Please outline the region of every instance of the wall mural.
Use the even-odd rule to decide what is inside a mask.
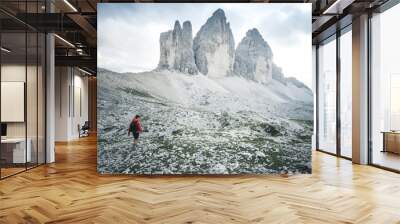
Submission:
[[[232,174],[253,173],[258,174],[311,173],[311,142],[313,131],[313,93],[310,87],[312,82],[311,61],[311,4],[305,4],[131,4],[99,4],[98,27],[98,162],[98,172],[104,174]]]

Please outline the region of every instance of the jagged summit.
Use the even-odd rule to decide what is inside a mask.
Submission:
[[[220,7],[219,9],[218,9],[215,11],[214,12],[212,15],[212,17],[217,17],[226,18],[225,15],[224,9],[223,11]]]
[[[267,83],[271,81],[272,77],[272,51],[269,45],[263,38],[259,31],[255,28],[246,31],[246,36],[242,39],[237,48],[235,54],[235,59],[233,67],[234,74],[244,77],[248,79],[263,83]]]
[[[192,48],[193,46],[193,45],[192,26],[190,21],[184,21],[182,25],[182,36],[184,43],[185,41],[184,45],[189,47]],[[197,68],[194,61],[194,57],[193,50],[191,49],[187,49],[189,50],[185,52],[187,53],[182,56],[186,57],[190,57],[191,59],[191,65],[189,66],[195,66],[196,72],[197,74]],[[192,63],[193,61],[193,65]]]
[[[255,28],[248,30],[246,33],[246,37],[249,38],[253,39],[255,41],[259,41],[261,44],[261,42],[265,43],[266,46],[265,46],[267,50],[271,57],[273,56],[272,51],[269,45],[265,40],[257,28]]]
[[[233,66],[234,52],[234,38],[229,24],[226,20],[225,14],[222,9],[218,9],[213,14],[200,29],[193,41],[193,49],[195,56],[195,60],[198,70],[203,74],[212,77],[223,77],[231,74]]]
[[[183,30],[188,29],[192,30],[192,26],[190,21],[184,21],[182,25],[183,26]]]
[[[272,50],[268,43],[264,39],[263,37],[257,28],[252,28],[254,29],[251,29],[246,32],[246,37],[244,38],[248,38],[254,40],[256,42],[261,43],[263,48],[265,48],[267,54],[272,58],[273,56]]]
[[[181,26],[179,21],[177,19],[174,24],[174,31],[176,31],[181,30]]]
[[[251,36],[263,39],[262,35],[260,33],[257,28],[252,28],[254,29],[251,29],[246,32],[246,36]]]
[[[200,73],[213,78],[225,77],[231,75],[238,76],[261,83],[267,84],[275,80],[285,85],[289,82],[298,87],[302,88],[307,86],[300,85],[301,82],[292,78],[286,78],[283,74],[282,69],[277,66],[273,61],[273,53],[271,48],[258,29],[256,28],[249,29],[235,50],[234,38],[230,26],[223,9],[217,9],[201,28],[193,40],[191,21],[185,21],[181,24],[178,20],[175,21],[173,30],[166,31],[160,34],[160,58],[157,70],[168,70],[188,74],[196,74]]]
[[[197,74],[198,72],[194,59],[193,49],[192,48],[193,44],[192,37],[192,27],[190,21],[185,21],[182,28],[179,21],[175,21],[174,29],[160,34],[160,58],[157,70],[173,70],[189,74]]]

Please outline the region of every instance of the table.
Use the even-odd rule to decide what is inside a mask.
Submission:
[[[390,152],[398,154],[400,154],[400,131],[384,131],[380,133],[383,133],[383,152]]]
[[[1,153],[2,159],[5,159],[6,163],[12,163],[17,164],[22,163],[31,162],[31,145],[32,143],[30,138],[24,139],[26,138],[7,138],[5,139],[1,139]],[[26,142],[28,143],[25,152],[25,148]]]

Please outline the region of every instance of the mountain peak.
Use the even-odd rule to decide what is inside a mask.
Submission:
[[[250,37],[254,37],[263,38],[261,34],[260,33],[257,28],[252,28],[254,29],[251,29],[246,32],[246,36]]]
[[[190,29],[191,31],[192,27],[191,22],[189,21],[184,21],[182,25],[182,28],[185,29]]]
[[[192,26],[190,21],[185,21],[184,23],[183,21],[182,28],[182,35],[183,35],[185,39],[189,41],[189,39],[191,43],[192,41]]]
[[[180,21],[176,20],[172,32],[171,30],[164,32],[160,34],[160,58],[159,63],[157,69],[162,70],[171,70],[178,71],[183,73],[192,74],[197,74],[198,71],[194,59],[192,33],[192,29],[191,24],[188,20],[183,23],[183,30],[179,22]]]
[[[195,61],[198,68],[201,73],[213,77],[222,77],[231,74],[234,56],[234,40],[233,33],[222,9],[217,9],[213,14],[200,29],[196,35],[193,42],[193,48],[195,56]]]
[[[226,18],[225,16],[225,12],[220,8],[218,9],[213,13],[211,18],[215,17],[218,18]]]
[[[179,21],[177,20],[176,19],[174,26],[174,30],[181,30],[181,26]]]
[[[235,52],[235,59],[233,67],[234,69],[234,73],[240,76],[259,82],[263,83],[267,83],[271,81],[272,77],[272,52],[267,42],[263,38],[259,31],[255,28],[254,28],[247,31],[245,36],[240,42]]]

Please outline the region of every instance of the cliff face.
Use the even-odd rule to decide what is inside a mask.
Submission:
[[[212,77],[223,77],[231,74],[232,72],[235,48],[234,50],[234,38],[229,24],[222,9],[218,9],[213,14],[200,29],[193,41],[193,49],[195,57],[195,61],[198,69],[202,74]]]
[[[246,36],[242,39],[237,48],[235,54],[234,66],[233,67],[234,74],[244,77],[248,79],[263,83],[267,83],[271,81],[272,77],[272,52],[270,47],[266,41],[263,38],[256,28],[247,31]]]
[[[194,59],[194,56],[192,48],[193,43],[192,38],[192,27],[190,21],[184,21],[182,29],[179,21],[175,21],[174,29],[160,34],[160,58],[158,66],[158,69],[162,69],[173,70],[189,74],[197,74],[198,72]]]

